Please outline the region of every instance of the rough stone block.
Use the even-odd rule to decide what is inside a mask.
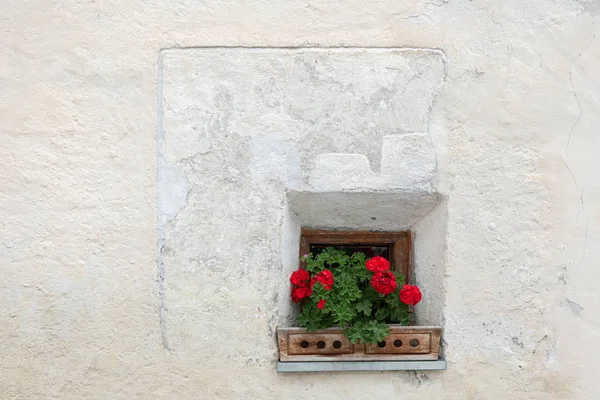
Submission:
[[[382,148],[381,174],[387,186],[391,188],[400,187],[404,188],[428,186],[435,173],[436,167],[436,156],[431,138],[428,133],[412,133],[414,134],[396,135],[392,135],[384,136]]]
[[[397,135],[387,135],[383,137],[381,168],[381,173],[376,173],[371,170],[368,159],[364,156],[359,154],[324,154],[317,156],[314,169],[310,177],[309,191],[321,192],[344,191],[367,191],[371,190],[380,191],[398,190],[418,192],[433,190],[432,181],[437,167],[435,151],[429,133],[413,133]]]
[[[310,183],[313,190],[322,191],[358,190],[369,188],[379,178],[370,168],[369,162],[366,156],[358,154],[324,154],[317,156],[315,162],[315,168],[311,176]]]

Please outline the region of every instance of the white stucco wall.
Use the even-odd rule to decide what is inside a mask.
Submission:
[[[0,399],[80,398],[359,399],[371,396],[412,398],[483,399],[591,399],[600,397],[598,357],[600,353],[600,179],[600,76],[599,1],[583,0],[554,3],[542,0],[497,2],[473,0],[423,1],[233,1],[3,2],[0,12],[0,263]],[[448,371],[431,373],[369,373],[277,375],[274,370],[275,341],[269,328],[285,321],[290,312],[283,286],[269,296],[257,295],[292,263],[296,221],[285,198],[253,196],[282,190],[280,176],[319,185],[302,175],[321,152],[360,153],[361,142],[320,143],[324,151],[267,163],[252,154],[273,151],[273,141],[248,140],[181,143],[181,159],[192,149],[223,164],[219,181],[157,160],[168,116],[159,92],[167,67],[160,59],[188,47],[359,47],[435,49],[445,56],[444,86],[426,113],[426,127],[436,154],[434,189],[444,200],[413,228],[435,240],[435,251],[416,260],[424,265],[444,264],[442,269],[424,268],[421,276],[440,290],[427,301],[443,301],[443,308],[427,308],[422,317],[443,322]],[[179,209],[196,211],[181,222],[182,233],[170,253],[168,222],[178,220]],[[239,188],[247,202],[239,206],[224,204],[229,186]],[[227,255],[217,252],[236,237],[257,239]],[[378,172],[380,144],[367,141],[368,149],[364,154]],[[166,176],[174,202],[156,202]],[[302,149],[292,140],[274,143],[287,154]],[[186,259],[181,249],[202,249],[201,259]],[[225,179],[246,174],[251,178],[238,187]],[[258,209],[257,220],[234,218]],[[445,230],[443,237],[431,235],[431,226]],[[193,186],[207,190],[189,198]],[[299,165],[295,170],[280,169],[281,165]],[[280,223],[279,232],[265,228]],[[422,125],[409,130],[423,132]]]

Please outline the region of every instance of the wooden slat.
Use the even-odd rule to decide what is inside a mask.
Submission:
[[[314,244],[391,244],[398,240],[407,236],[407,232],[387,232],[365,231],[346,231],[320,230],[308,228],[302,228],[301,236],[307,239],[309,243]]]
[[[429,333],[392,333],[380,344],[367,344],[365,347],[365,354],[425,354],[430,352],[431,334]],[[400,340],[400,346],[396,347],[394,343]]]
[[[436,329],[432,329],[431,332],[431,346],[430,350],[431,354],[435,354],[439,356],[440,352],[441,338],[441,327],[437,327]]]
[[[283,361],[288,359],[288,337],[289,337],[288,333],[289,331],[284,330],[278,327],[277,332],[277,336],[279,352],[280,361]]]
[[[404,237],[399,239],[393,244],[391,266],[393,270],[401,273],[405,277],[405,281],[408,283],[411,281],[409,273],[409,256],[408,238]]]
[[[408,284],[412,283],[413,279],[413,256],[412,251],[413,253],[412,238],[412,232],[408,230],[406,240],[406,245],[405,265],[406,271],[405,278]]]
[[[305,254],[309,254],[310,252],[310,243],[306,238],[301,236],[300,240],[299,257],[299,267],[305,269],[306,267],[306,263],[303,257]]]
[[[401,239],[392,244],[390,251],[390,258],[391,270],[396,272],[400,272],[404,275],[402,259],[402,254],[401,256],[402,248],[403,243]]]
[[[341,333],[327,333],[306,335],[302,333],[288,334],[288,355],[297,355],[320,354],[322,355],[349,354],[353,353],[353,344]],[[322,349],[317,348],[319,341],[323,343],[325,347]],[[334,345],[335,342],[339,342],[340,347],[336,349]],[[306,342],[308,345],[306,348],[302,347],[302,342]]]

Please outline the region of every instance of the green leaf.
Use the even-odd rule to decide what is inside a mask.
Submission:
[[[362,299],[361,301],[356,304],[356,310],[363,313],[367,317],[371,315],[372,308],[372,304],[370,300],[366,299]]]
[[[409,325],[411,318],[408,312],[408,307],[406,304],[399,302],[399,305],[393,307],[389,307],[390,315],[389,320],[390,318],[390,323],[399,323],[405,325]]]
[[[390,313],[388,308],[379,308],[375,314],[375,318],[379,321],[384,321],[389,317]]]
[[[304,327],[310,332],[318,329],[322,329],[333,325],[334,323],[333,319],[329,313],[321,310],[317,308],[315,303],[311,302],[304,302],[303,305],[302,311],[298,317],[297,322],[299,326]]]
[[[396,276],[397,286],[398,290],[400,290],[405,283],[405,279],[403,275],[399,272],[394,272],[395,278]]]
[[[344,330],[344,334],[348,339],[350,341],[355,344],[359,341],[362,343],[368,343],[373,344],[382,340],[389,335],[389,326],[383,323],[380,323],[376,321],[370,321],[368,322],[358,322],[351,327],[349,327]]]

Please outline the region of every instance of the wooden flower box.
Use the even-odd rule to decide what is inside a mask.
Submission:
[[[278,328],[277,333],[280,358],[280,362],[311,361],[371,361],[426,360],[438,360],[440,349],[441,327],[425,326],[412,326],[390,325],[391,334],[378,344],[352,344],[343,334],[343,328],[334,327],[307,333],[306,328]]]

